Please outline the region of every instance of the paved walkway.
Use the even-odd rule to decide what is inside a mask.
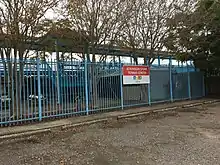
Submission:
[[[62,119],[53,121],[48,121],[39,123],[35,123],[28,125],[17,126],[0,128],[0,138],[4,136],[9,136],[14,134],[25,133],[33,131],[37,131],[54,128],[61,128],[70,125],[78,125],[88,122],[86,123],[91,123],[95,121],[112,118],[119,118],[128,115],[136,114],[140,113],[149,112],[157,110],[170,108],[175,107],[181,107],[189,105],[193,105],[215,102],[219,101],[220,100],[208,99],[199,99],[201,100],[183,101],[175,102],[173,103],[159,104],[146,107],[129,109],[127,110],[123,110],[98,114],[87,116],[74,117],[66,119]]]

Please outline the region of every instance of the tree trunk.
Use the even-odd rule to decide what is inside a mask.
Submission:
[[[138,64],[138,57],[134,57],[134,61],[137,66]]]
[[[144,98],[148,104],[149,101],[148,98],[149,97],[148,94],[148,85],[149,85],[151,84],[144,85],[146,84],[142,85],[141,86],[141,91],[143,91],[143,93],[142,93]],[[149,56],[144,56],[144,64],[145,66],[148,65],[150,66],[150,61],[149,63],[150,58],[147,57]]]
[[[91,77],[92,83],[91,81],[92,86],[91,84],[92,90],[92,108],[95,108],[99,106],[98,103],[98,93],[97,89],[98,81],[97,82],[98,77],[97,72],[98,64],[96,64],[95,52],[95,48],[93,45],[92,50],[92,60],[91,69],[91,73],[92,79]]]
[[[25,85],[24,78],[24,59],[22,58],[21,57],[22,52],[19,52],[19,60],[17,60],[18,52],[18,51],[15,47],[14,52],[14,59],[12,59],[8,60],[8,63],[11,80],[11,96],[13,97],[12,99],[11,106],[12,104],[11,111],[11,117],[14,121],[15,119],[19,120],[24,115],[23,112],[23,108],[26,108],[23,103],[24,99],[24,97],[22,94],[22,88],[23,90]]]
[[[22,93],[22,89],[24,89],[24,84],[25,86],[24,79],[24,72],[23,74],[24,66],[23,61],[19,61],[14,63],[13,79],[14,79],[13,85],[12,85],[14,89],[12,89],[14,92],[14,99],[12,99],[13,104],[14,104],[13,114],[14,120],[16,116],[16,118],[19,119],[23,116],[23,111],[22,109],[26,107],[23,107],[23,103],[24,99]],[[17,69],[17,68],[19,68],[18,72]]]

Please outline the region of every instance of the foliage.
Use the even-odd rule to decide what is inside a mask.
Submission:
[[[182,53],[188,54],[188,56],[194,60],[195,65],[199,68],[204,69],[211,68],[220,67],[220,48],[219,46],[220,42],[219,38],[220,32],[220,0],[202,0],[197,3],[194,9],[188,12],[184,11],[177,13],[169,22],[169,26],[172,27],[172,30],[167,38],[167,42],[166,47],[171,50],[177,53],[177,54]],[[183,61],[187,59],[182,57],[178,56],[179,59]]]
[[[87,39],[87,41],[92,48],[92,61],[96,62],[95,61],[95,50],[97,46],[97,45],[106,44],[113,44],[114,39],[117,34],[121,29],[121,15],[122,11],[119,11],[124,8],[122,8],[124,1],[122,0],[81,0],[83,1],[75,0],[68,0],[66,4],[64,5],[64,9],[66,9],[66,13],[64,13],[64,16],[69,24],[70,28],[75,30]]]
[[[119,37],[120,45],[130,48],[135,55],[135,49],[142,49],[146,51],[143,55],[145,63],[148,56],[148,64],[153,63],[155,54],[153,52],[161,51],[164,47],[165,39],[168,34],[170,29],[167,25],[167,21],[175,12],[175,5],[179,5],[178,1],[174,0],[170,1],[162,0],[139,0],[135,1],[128,1],[126,13],[125,11],[124,16],[124,23],[125,25]]]
[[[52,7],[57,5],[57,0],[14,0],[13,1],[9,0],[0,0],[0,21],[1,25],[0,30],[1,35],[6,37],[1,40],[5,46],[5,47],[9,47],[13,49],[13,54],[10,49],[4,49],[5,53],[8,58],[18,58],[21,60],[26,59],[32,44],[36,39],[36,38],[45,34],[45,23],[46,19],[45,15]]]

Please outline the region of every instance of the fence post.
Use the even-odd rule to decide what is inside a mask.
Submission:
[[[88,86],[88,66],[87,59],[85,56],[85,65],[84,63],[85,67],[84,65],[85,70],[84,68],[85,76],[85,95],[86,99],[85,97],[86,101],[86,114],[89,115],[89,101]]]
[[[123,90],[123,66],[120,59],[119,58],[120,62],[119,60],[120,75],[120,88],[121,102],[121,107],[123,111],[124,108],[124,103]]]
[[[41,88],[40,73],[40,61],[39,57],[37,57],[37,73],[38,87],[38,103],[39,117],[39,121],[42,121],[42,111],[41,96]],[[38,52],[37,51],[37,56],[38,56]]]
[[[170,85],[170,96],[171,102],[175,101],[173,99],[173,85],[172,72],[172,56],[170,56],[169,61],[169,71]]]
[[[151,81],[148,85],[147,83],[148,91],[148,104],[151,105],[151,89],[150,85]],[[148,60],[149,62],[148,57],[146,57],[146,63],[150,70],[150,66]],[[159,61],[159,60],[158,59],[158,61]],[[151,76],[151,75],[150,74],[150,76]]]
[[[188,84],[188,96],[190,100],[192,99],[191,90],[191,82],[189,68],[188,64],[186,61],[187,66],[187,70]]]
[[[148,85],[147,83],[148,87],[148,104],[151,105],[151,89],[150,85],[151,81]]]
[[[59,67],[59,57],[58,42],[56,38],[55,42],[56,56],[57,63],[56,61],[57,68],[57,72],[56,70],[57,74],[57,90],[58,100],[57,104],[60,105],[61,101],[61,95],[60,86],[60,82]]]

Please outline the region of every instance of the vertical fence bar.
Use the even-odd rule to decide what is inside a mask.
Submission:
[[[151,88],[150,84],[151,83],[147,84],[148,90],[148,104],[151,105]],[[147,56],[146,59],[146,63],[150,70],[150,66],[149,61]],[[159,59],[158,60],[159,62]]]
[[[78,85],[78,81],[77,80],[79,76],[78,69],[78,67],[75,71],[75,75],[73,79],[75,85],[76,83],[76,86],[74,86],[74,92],[73,90],[74,96],[73,100],[74,102],[74,112],[77,112],[78,108],[77,109],[78,105],[77,103],[78,95],[78,90],[79,92],[78,88],[79,90]],[[75,60],[73,63],[73,64],[75,68],[75,62],[74,64]]]
[[[8,118],[10,122],[11,112],[11,105],[10,107],[11,99],[10,101],[11,97],[10,89],[11,87],[11,82],[10,75],[11,77],[10,73],[9,69],[10,71],[9,65],[8,67],[8,92],[7,90],[9,100],[8,103]],[[8,61],[7,60],[7,62],[8,62]]]
[[[48,85],[48,104],[49,108],[48,106],[49,113],[47,117],[48,117],[52,115],[53,102],[53,98],[52,91],[53,93],[54,78],[55,80],[53,73],[53,64],[52,59],[47,61],[50,63],[47,65],[47,72],[48,80],[47,80],[49,84]]]
[[[121,107],[123,111],[124,108],[124,103],[123,90],[123,66],[121,62],[121,60],[119,61],[120,69],[120,88],[121,102]]]
[[[11,87],[12,93],[12,101],[11,99],[12,105],[12,113],[10,117],[10,120],[15,120],[14,115],[15,117],[15,99],[14,95],[15,97],[14,90],[14,80],[15,82],[14,77],[15,76],[13,72],[14,71],[11,72],[12,76],[11,74],[12,79],[11,77],[12,83]],[[0,77],[0,84],[1,82],[1,75]],[[10,61],[10,63],[13,63],[13,61]]]
[[[170,86],[170,99],[172,103],[173,101],[173,85],[172,72],[172,58],[170,55],[169,62],[169,72]]]
[[[68,70],[65,65],[67,64],[68,66],[67,61],[68,60],[63,59],[62,62],[63,62],[63,66],[62,68],[63,74],[62,72],[63,76],[63,98],[64,102],[63,100],[62,112],[65,116],[67,112],[67,99],[68,91],[67,89],[69,86],[70,85],[67,72],[68,72]]]
[[[44,74],[45,89],[45,97],[46,97],[44,101],[46,105],[44,105],[43,109],[46,109],[43,111],[46,111],[46,113],[44,113],[44,117],[49,115],[48,112],[49,112],[49,108],[48,104],[49,104],[48,100],[49,98],[48,93],[49,89],[48,91],[49,84],[48,86],[48,78],[49,80],[48,76],[49,78],[47,71],[47,67],[46,63],[47,63],[45,60],[43,67],[43,74],[44,72],[43,76]],[[45,55],[45,50],[44,53]]]
[[[38,56],[37,61],[37,74],[38,88],[38,105],[39,117],[39,121],[42,121],[42,111],[41,96],[41,89],[40,74],[40,60]]]
[[[2,82],[2,75],[1,74],[3,73],[0,72],[0,99],[1,97],[0,102],[0,106],[1,120],[1,124],[3,121],[3,110],[2,105],[3,107],[2,101],[3,89],[2,85],[3,87]],[[2,61],[1,60],[1,62],[2,62]]]
[[[56,79],[57,80],[56,74],[57,72],[55,69],[55,74],[52,69],[51,73],[52,73],[52,78],[53,82],[51,86],[52,87],[52,91],[51,89],[50,94],[52,99],[51,102],[52,105],[51,112],[52,115],[56,115],[57,108],[56,104],[57,106],[57,100],[56,102],[57,98],[58,93],[57,95],[56,84],[57,86],[56,81],[57,83]],[[53,60],[51,59],[52,68],[54,68],[52,67],[56,68],[56,64],[55,60]]]
[[[69,100],[70,96],[71,92],[70,93],[71,89],[71,85],[72,87],[71,80],[70,69],[71,65],[70,67],[71,63],[70,65],[70,60],[67,60],[66,58],[66,64],[69,65],[65,67],[67,68],[65,68],[67,73],[66,73],[68,85],[65,89],[66,89],[66,92],[67,94],[65,98],[66,98],[66,108],[65,112],[68,116],[69,115],[70,103],[70,98]]]
[[[82,109],[81,102],[82,96],[81,98],[82,94],[82,89],[81,84],[82,78],[84,75],[83,76],[83,72],[80,71],[80,68],[76,69],[80,72],[79,73],[78,75],[77,73],[76,84],[78,84],[76,88],[77,92],[77,105],[76,103],[77,107],[77,112],[81,112],[82,111],[81,107]],[[76,61],[75,62],[76,64]]]
[[[58,64],[59,68],[58,66],[59,70],[58,68],[59,80],[58,78],[59,84],[59,89],[60,93],[59,97],[60,101],[58,104],[58,109],[57,113],[58,115],[62,114],[64,105],[64,98],[63,93],[64,95],[63,91],[64,92],[63,88],[64,90],[63,86],[64,88],[64,78],[62,66],[62,60],[59,60]]]
[[[70,112],[72,115],[75,110],[74,106],[75,107],[74,99],[75,97],[74,98],[75,94],[74,86],[72,84],[71,89],[70,93],[71,93],[70,97],[71,105],[70,110]],[[74,70],[73,63],[74,65],[72,57],[73,56],[71,52],[71,83],[74,84],[75,84],[74,77],[75,77],[74,74],[75,76],[74,72],[75,74]]]
[[[151,81],[148,85],[147,83],[148,95],[148,104],[151,105],[151,86],[150,85]]]
[[[188,79],[187,77],[188,83],[188,96],[191,101],[192,96],[191,93],[191,82],[189,69],[188,62],[186,62],[187,68],[187,75]]]
[[[26,120],[27,111],[26,107],[25,92],[25,86],[26,82],[25,84],[26,70],[25,69],[26,63],[27,62],[24,62],[23,71],[23,75],[21,87],[22,91],[21,96],[22,94],[22,105],[23,111],[22,116],[23,114],[23,119]]]
[[[151,105],[151,86],[150,85],[151,81],[148,85],[147,83],[148,89],[148,104]]]
[[[33,97],[34,103],[34,114],[36,118],[37,116],[37,109],[36,111],[37,107],[37,97],[36,96],[38,95],[36,89],[37,91],[36,86],[37,88],[36,79],[36,69],[35,66],[32,73],[34,74],[33,78],[34,76],[34,84],[33,82],[34,86],[34,93]],[[34,61],[34,65],[36,65],[36,61]]]
[[[29,120],[30,116],[30,106],[29,103],[30,105],[29,99],[29,95],[30,95],[29,91],[30,85],[29,86],[30,82],[30,66],[29,65],[31,64],[27,63],[27,73],[26,88],[26,98],[27,102],[28,112],[27,111],[28,115],[27,116]]]
[[[7,114],[6,101],[4,99],[6,98],[4,98],[6,96],[7,96],[6,91],[6,67],[4,70],[4,93],[3,91],[4,95],[3,94],[4,97],[3,98],[4,102],[4,117],[5,119],[3,120],[7,121]]]
[[[31,75],[33,74],[32,68],[33,69],[30,65],[30,71],[29,69],[30,73],[29,72],[30,76],[30,95],[28,96],[28,100],[30,103],[30,107],[31,105],[30,109],[31,107],[30,112],[31,110],[30,114],[30,118],[33,118],[34,114],[34,101],[32,99],[33,97],[31,96],[35,95],[33,93],[33,87],[34,81],[33,83],[34,78],[33,80],[34,76],[35,75]]]
[[[57,103],[59,107],[61,102],[59,101],[61,100],[60,93],[60,82],[59,67],[59,53],[58,46],[58,42],[59,41],[55,40],[55,44],[56,54],[56,58],[57,62],[56,60],[57,71],[56,69],[57,75],[57,92],[58,98],[57,98],[58,100]]]
[[[88,84],[85,87],[85,76],[87,76],[87,81],[86,79],[87,83],[88,83],[88,62],[86,58],[84,62],[85,64],[83,65],[82,63],[82,66],[84,66],[84,70],[83,68],[79,68],[81,76],[79,77],[81,77],[80,80],[80,84],[82,84],[80,88],[82,89],[81,92],[81,104],[80,102],[81,108],[81,112],[85,112],[86,110],[86,114],[89,115],[89,102],[88,98],[89,98],[88,94],[89,96],[88,91]],[[87,73],[83,73],[86,71]],[[86,106],[88,106],[88,110],[87,108]],[[88,105],[87,103],[88,100]],[[86,64],[86,68],[85,67]]]
[[[19,108],[18,105],[19,107],[18,100],[18,96],[19,98],[18,93],[18,89],[16,89],[16,97],[15,95],[16,99],[16,119],[19,120]],[[16,60],[15,62],[16,64],[15,65],[16,69],[15,67],[16,70],[15,75],[16,73],[15,78],[15,88],[19,87],[18,86],[18,76],[17,63],[17,59],[14,60]]]
[[[20,112],[20,119],[23,120],[23,114],[24,116],[23,110],[22,103],[23,105],[22,98],[22,86],[24,74],[24,71],[21,65],[23,65],[24,61],[19,59],[19,85],[18,83],[19,87],[19,100],[20,104],[19,102]],[[22,77],[20,76],[23,75]]]
[[[37,73],[37,77],[39,77],[40,77],[40,82],[43,84],[41,91],[40,89],[41,94],[39,97],[39,93],[38,94],[38,99],[40,98],[40,100],[42,95],[41,105],[40,105],[42,110],[42,114],[43,112],[44,103],[43,98],[45,95],[45,90],[44,92],[45,85],[46,85],[44,80],[45,76],[43,73],[44,77],[43,75],[41,80],[41,76],[41,75],[43,71],[43,64],[41,64],[41,67],[39,67],[40,76],[38,74],[38,70]],[[39,105],[38,106],[38,110],[39,109]],[[38,103],[39,104],[39,99],[38,102]],[[39,82],[39,78],[38,79]],[[39,92],[39,89],[38,91]]]
[[[84,72],[85,76],[85,95],[86,99],[85,97],[86,103],[86,114],[89,115],[89,101],[88,86],[88,69],[87,58],[84,63],[85,63],[84,66],[85,64],[84,69],[85,74]]]

